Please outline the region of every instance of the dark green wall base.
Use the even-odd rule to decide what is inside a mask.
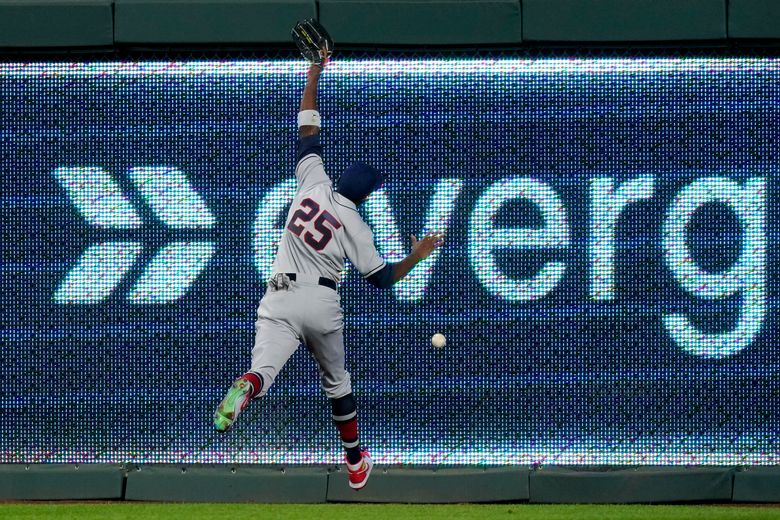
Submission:
[[[124,469],[117,465],[20,464],[0,464],[0,500],[78,500],[101,499],[107,500],[123,498]]]
[[[414,503],[493,502],[524,501],[529,499],[528,477],[529,470],[517,467],[489,468],[434,468],[376,467],[370,477],[369,484],[358,493],[348,487],[346,470],[330,474],[328,489],[327,500],[335,502],[381,502]]]
[[[734,469],[717,467],[645,467],[623,468],[607,467],[596,470],[576,468],[546,468],[530,473],[531,502],[546,503],[657,503],[723,501],[731,501]]]
[[[146,465],[133,468],[128,472],[125,498],[129,500],[195,502],[251,502],[274,503],[320,503],[326,501],[328,482],[328,466],[304,467],[290,467],[203,465],[180,466],[172,465]]]
[[[195,502],[315,503],[334,502],[457,503],[501,502],[572,503],[774,502],[780,502],[780,467],[596,467],[548,467],[534,469],[518,466],[490,467],[376,466],[366,487],[358,493],[348,487],[345,469],[334,466],[149,465],[124,467],[116,465],[0,464],[0,500],[88,500],[92,499],[150,501]]]
[[[733,501],[738,502],[780,502],[780,467],[749,467],[743,469],[735,474],[733,493]]]

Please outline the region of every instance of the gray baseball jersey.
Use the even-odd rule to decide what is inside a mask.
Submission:
[[[334,191],[323,166],[318,136],[300,139],[296,173],[298,188],[287,216],[286,225],[272,269],[273,274],[259,308],[251,370],[263,378],[262,395],[266,393],[281,369],[301,343],[305,344],[319,364],[322,388],[329,398],[338,398],[351,393],[350,374],[346,371],[343,337],[343,316],[338,291],[319,284],[320,276],[339,283],[346,257],[365,278],[382,271],[386,264],[376,249],[371,231],[359,214],[354,203]],[[290,280],[289,273],[295,273],[295,281]]]
[[[286,225],[273,266],[273,273],[303,273],[320,276],[339,282],[344,265],[344,259],[348,258],[363,276],[368,277],[385,267],[385,262],[375,248],[373,233],[361,217],[352,201],[333,191],[331,182],[324,169],[322,160],[315,146],[301,152],[303,156],[298,162],[296,169],[298,188],[287,217]]]

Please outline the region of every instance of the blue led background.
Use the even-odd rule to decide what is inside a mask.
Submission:
[[[361,208],[387,258],[396,259],[408,250],[408,235],[428,229],[447,230],[447,245],[396,291],[381,292],[350,272],[341,287],[349,363],[358,402],[362,440],[380,463],[775,464],[780,446],[780,349],[777,345],[777,185],[780,168],[780,62],[770,58],[415,59],[339,60],[323,75],[320,95],[326,168],[334,179],[353,159],[372,163],[389,177],[384,189]],[[264,399],[253,404],[227,436],[212,432],[212,411],[232,379],[248,368],[254,317],[294,183],[295,120],[306,68],[299,61],[228,62],[50,63],[0,64],[0,161],[2,176],[2,354],[0,358],[0,462],[122,462],[331,463],[341,461],[340,447],[312,357],[300,348]],[[429,346],[432,333],[445,333],[449,343],[440,351]]]

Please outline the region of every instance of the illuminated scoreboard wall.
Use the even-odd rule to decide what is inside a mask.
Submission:
[[[323,75],[320,95],[326,168],[334,179],[354,160],[370,163],[387,175],[386,185],[361,208],[385,259],[397,262],[409,250],[408,234],[445,230],[448,243],[391,291],[375,289],[350,270],[341,287],[348,356],[359,407],[362,440],[380,463],[503,464],[777,464],[780,447],[780,348],[777,343],[777,218],[780,159],[780,61],[767,58],[414,59],[338,60]],[[0,360],[0,462],[134,462],[337,463],[342,457],[313,358],[301,347],[265,398],[249,407],[230,434],[219,436],[212,431],[212,412],[231,380],[248,368],[255,314],[296,184],[293,176],[297,109],[306,71],[299,61],[0,64],[0,158],[2,166],[2,356]],[[433,349],[429,339],[437,331],[448,336],[447,348]]]

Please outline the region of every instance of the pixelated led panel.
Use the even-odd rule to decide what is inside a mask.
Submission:
[[[340,288],[345,315],[348,361],[358,402],[361,438],[379,463],[514,464],[776,464],[780,440],[780,349],[776,341],[780,62],[771,58],[426,59],[413,55],[368,61],[336,61],[323,74],[320,96],[326,169],[334,179],[355,159],[384,171],[388,182],[360,208],[387,260],[398,261],[409,251],[408,234],[445,230],[448,242],[392,290],[381,292],[350,271]],[[256,310],[294,190],[295,121],[306,69],[299,61],[32,64],[0,64],[0,148],[3,219],[0,462],[130,462],[333,463],[343,459],[314,361],[301,347],[266,396],[246,410],[230,433],[219,436],[211,428],[212,411],[233,378],[249,367]],[[444,350],[429,346],[435,331],[448,336]]]

